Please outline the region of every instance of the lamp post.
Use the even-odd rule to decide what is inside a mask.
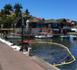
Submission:
[[[20,51],[23,51],[24,45],[23,43],[24,37],[23,38],[24,32],[24,22],[22,12],[21,14],[21,22],[22,20],[21,25],[21,46]]]
[[[24,25],[25,27],[24,23],[24,19],[22,18],[24,18],[22,12],[21,15],[21,22],[22,20],[21,24],[22,22],[21,27],[21,45],[20,52],[21,50],[23,53],[24,48],[27,52],[28,50],[29,43],[24,43]]]

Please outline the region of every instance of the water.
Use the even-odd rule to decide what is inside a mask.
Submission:
[[[62,70],[77,70],[77,40],[73,40],[72,38],[68,39],[66,38],[62,40],[61,39],[60,37],[59,39],[55,39],[52,41],[56,40],[54,41],[62,44],[63,44],[68,47],[74,56],[75,56],[76,60],[76,61],[71,64],[60,66],[58,67]]]
[[[56,42],[62,44],[69,48],[70,51],[71,51],[72,54],[75,56],[76,60],[76,61],[70,64],[67,64],[67,65],[58,66],[58,68],[60,68],[61,70],[77,70],[77,40],[73,40],[72,37],[71,38],[60,38],[60,37],[57,37],[52,39],[44,40],[43,41],[52,41],[52,42]],[[51,49],[50,48],[47,49],[47,48],[44,49],[51,51]],[[49,61],[46,62],[52,63],[52,62],[50,62],[50,58]],[[41,56],[45,56],[41,54]],[[57,53],[57,54],[59,54]],[[40,46],[40,45],[39,46]],[[40,48],[40,47],[39,47]],[[55,48],[56,49],[56,48]],[[59,49],[60,49],[60,48]],[[39,49],[38,49],[39,50]],[[37,51],[38,52],[38,51]],[[61,52],[60,52],[61,53]],[[49,55],[49,54],[48,54]],[[38,56],[39,56],[39,55]]]
[[[60,63],[65,61],[68,55],[71,59],[70,60],[72,59],[70,55],[68,54],[67,50],[62,47],[57,46],[45,43],[46,44],[43,43],[39,44],[41,43],[32,45],[33,47],[32,48],[32,52],[30,52],[34,55],[32,56],[36,56],[39,57],[51,64],[60,64]]]

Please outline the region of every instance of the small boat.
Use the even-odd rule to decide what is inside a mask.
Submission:
[[[54,36],[50,35],[35,35],[35,38],[41,38],[39,39],[46,38],[52,38]]]

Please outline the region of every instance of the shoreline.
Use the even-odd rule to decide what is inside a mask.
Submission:
[[[39,64],[35,61],[36,60],[31,57],[32,60],[41,67],[42,67],[45,69],[49,70],[49,66],[50,68],[50,70],[54,69],[55,70],[60,70],[60,69],[54,66],[49,64],[46,62],[45,63],[44,65],[43,63],[43,67],[40,62],[40,64]],[[10,42],[0,38],[0,41],[5,44],[14,49],[17,51],[19,51],[20,47],[15,45],[13,46],[12,47],[13,43],[10,43]],[[29,56],[28,51],[27,53],[24,52],[22,53],[26,55]],[[38,60],[38,59],[37,58],[37,60]]]

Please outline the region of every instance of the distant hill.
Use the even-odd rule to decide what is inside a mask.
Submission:
[[[73,23],[77,24],[77,21],[64,18],[56,19],[49,19],[39,18],[31,16],[32,17],[31,21],[36,22],[44,22],[48,23],[53,22],[59,23],[64,22],[70,22],[68,23],[75,22]]]

